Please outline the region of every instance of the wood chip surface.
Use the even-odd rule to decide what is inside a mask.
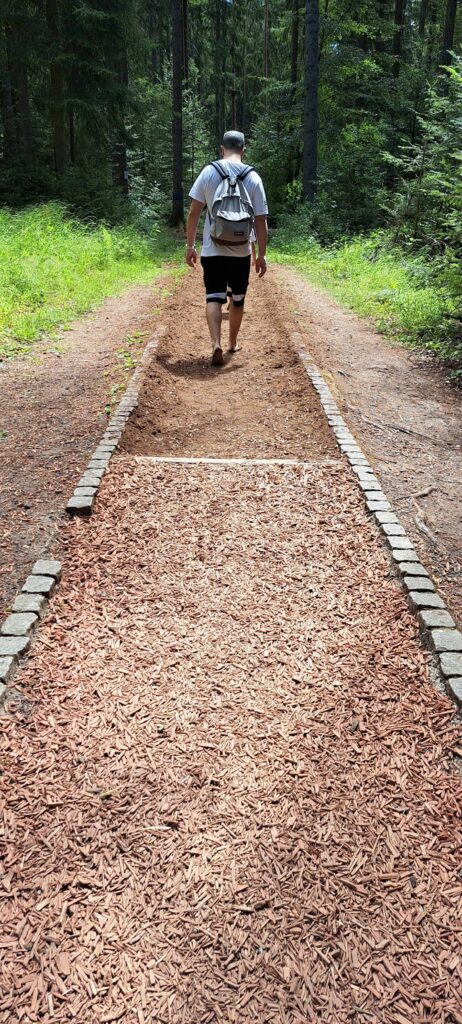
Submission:
[[[376,533],[344,465],[314,463],[304,467],[160,466],[125,456],[116,459],[102,486],[94,519],[66,525],[63,581],[16,684],[24,695],[0,720],[2,751],[0,909],[0,1024],[76,1022],[80,1024],[351,1024],[462,1024],[462,781],[452,756],[462,745],[452,706],[429,682],[426,652]]]

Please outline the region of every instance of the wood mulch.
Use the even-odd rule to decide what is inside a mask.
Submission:
[[[297,467],[161,465],[126,455],[116,457],[101,489],[94,519],[66,525],[64,578],[19,679],[23,696],[0,721],[3,774],[0,800],[4,853],[0,885],[0,1023],[163,1024],[360,1024],[462,1024],[462,821],[462,778],[454,769],[453,752],[462,750],[462,736],[449,701],[432,687],[417,628],[346,466],[328,460]]]

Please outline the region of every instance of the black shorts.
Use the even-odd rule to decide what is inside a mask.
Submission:
[[[203,270],[207,302],[216,302],[224,304],[226,300],[228,285],[232,294],[234,305],[243,306],[248,285],[250,272],[250,256],[216,256],[200,257]]]

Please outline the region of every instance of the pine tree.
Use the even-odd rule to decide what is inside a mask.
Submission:
[[[183,170],[183,87],[182,76],[184,68],[184,43],[182,10],[183,6],[183,0],[171,0],[172,24],[172,155],[173,163],[172,186],[172,200],[171,223],[176,226],[184,222]]]
[[[59,175],[63,175],[66,169],[68,161],[68,139],[66,119],[66,97],[65,80],[63,64],[63,46],[61,20],[61,12],[59,0],[45,0],[46,18],[49,36],[50,108],[53,138],[55,171]]]
[[[458,4],[457,0],[447,0],[446,5],[443,40],[440,58],[440,65],[444,67],[450,65],[452,60],[451,53],[454,43],[454,39],[456,20],[457,8]]]
[[[318,116],[318,70],[319,8],[318,0],[306,0],[305,19],[305,51],[304,74],[304,114],[303,137],[303,162],[302,185],[303,197],[311,203],[314,199],[317,187]]]

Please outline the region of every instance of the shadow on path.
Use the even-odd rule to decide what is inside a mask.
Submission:
[[[242,363],[236,363],[234,358],[224,350],[225,365],[221,367],[216,367],[212,366],[210,356],[205,356],[193,357],[190,359],[181,359],[173,360],[168,353],[162,353],[157,356],[157,363],[161,364],[163,368],[176,377],[197,379],[201,380],[210,379],[215,379],[218,374],[227,374],[234,371],[242,369]]]

